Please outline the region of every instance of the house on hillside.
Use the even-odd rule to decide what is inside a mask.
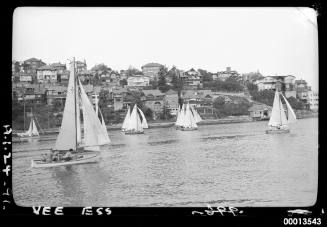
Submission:
[[[151,80],[159,79],[158,78],[158,74],[161,68],[165,67],[164,66],[158,63],[150,63],[143,65],[141,68],[144,76],[150,77],[148,78]]]
[[[36,74],[36,70],[41,67],[46,65],[46,63],[44,63],[41,59],[31,58],[27,60],[26,60],[22,63],[23,71],[28,74]]]
[[[53,67],[50,65],[44,65],[36,70],[37,76],[37,81],[40,83],[57,83],[58,81],[57,73],[57,69]]]

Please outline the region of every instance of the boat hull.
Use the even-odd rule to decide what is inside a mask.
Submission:
[[[184,131],[191,131],[198,130],[198,128],[182,128],[184,127],[180,128],[179,130]]]
[[[277,130],[266,130],[266,133],[269,134],[283,134],[288,133],[291,131],[288,129],[281,129]]]
[[[31,161],[31,167],[36,168],[46,168],[71,165],[79,164],[94,163],[99,161],[100,155],[99,153],[94,153],[92,154],[83,154],[81,158],[77,158],[73,160],[67,161],[51,162],[45,162],[40,159],[35,159]]]
[[[144,131],[125,131],[125,133],[124,131],[125,135],[129,135],[138,134],[144,134]]]

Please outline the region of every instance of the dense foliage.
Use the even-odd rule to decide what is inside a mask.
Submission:
[[[158,88],[161,92],[165,92],[169,90],[170,88],[169,84],[168,86],[167,83],[166,77],[168,74],[168,72],[166,67],[162,67],[158,73]]]
[[[215,113],[219,116],[217,117],[233,116],[248,115],[248,110],[251,105],[248,100],[244,99],[243,99],[236,103],[225,102],[225,99],[222,97],[218,97],[214,100],[213,105],[214,109],[215,107]]]
[[[242,85],[236,78],[231,77],[229,78],[228,78],[224,81],[217,79],[219,80],[209,81],[203,82],[203,86],[204,88],[208,88],[214,91],[218,91],[235,92],[240,92],[244,90],[243,86]]]

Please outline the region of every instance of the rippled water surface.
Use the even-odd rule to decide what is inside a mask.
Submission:
[[[13,193],[16,204],[22,206],[40,205],[45,206],[197,206],[215,205],[236,206],[306,206],[315,204],[317,190],[318,146],[318,118],[299,119],[291,128],[291,133],[276,135],[265,134],[268,121],[244,123],[199,126],[199,131],[181,131],[170,128],[159,128],[146,130],[144,135],[124,135],[119,131],[108,131],[113,143],[102,148],[100,163],[57,167],[55,168],[35,169],[30,167],[31,159],[38,157],[54,145],[55,137],[45,137],[38,141],[32,141],[28,143],[13,143]]]

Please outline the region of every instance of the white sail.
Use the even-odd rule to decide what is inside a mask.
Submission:
[[[144,114],[140,108],[137,108],[139,111],[142,117],[142,127],[144,128],[148,128],[147,120],[146,119]]]
[[[288,112],[287,117],[288,123],[292,123],[296,121],[296,116],[291,106],[287,100],[282,93],[282,98],[283,96],[285,103],[286,101],[287,110],[287,114]]]
[[[128,110],[123,123],[122,125],[122,129],[125,130],[126,129],[128,124],[129,124],[128,121],[129,123],[131,113],[130,112],[130,107],[128,107]]]
[[[32,118],[29,125],[29,128],[27,132],[26,130],[26,135],[28,136],[32,136],[32,128],[33,130]]]
[[[112,142],[111,141],[108,134],[106,124],[105,126],[105,122],[101,111],[99,108],[99,110],[101,117],[101,123],[103,131],[103,134],[102,134],[104,141],[106,141],[108,143]]]
[[[104,130],[98,117],[95,112],[93,108],[93,106],[89,100],[80,81],[79,80],[79,84],[81,92],[81,100],[83,109],[84,125],[84,134],[85,146],[94,146],[106,144],[108,143],[104,135]]]
[[[81,129],[81,125],[80,110],[81,112],[80,103],[80,99],[77,91],[76,100],[76,115],[77,121],[76,119],[77,127],[77,142],[78,144],[82,143],[82,136]]]
[[[269,126],[274,126],[272,127],[280,126],[284,125],[285,127],[287,125],[287,121],[285,113],[285,111],[281,102],[278,91],[276,90],[274,99],[272,111],[270,119],[268,123]]]
[[[39,136],[39,133],[35,124],[34,118],[32,121],[32,135],[35,136]]]
[[[77,126],[75,120],[76,116],[75,109],[75,76],[74,67],[72,63],[71,67],[69,80],[66,99],[63,116],[62,122],[59,134],[56,141],[54,148],[56,150],[67,150],[71,149],[76,150],[76,130]]]
[[[185,106],[183,103],[180,113],[179,125],[181,126],[185,126],[186,124],[186,115]]]

